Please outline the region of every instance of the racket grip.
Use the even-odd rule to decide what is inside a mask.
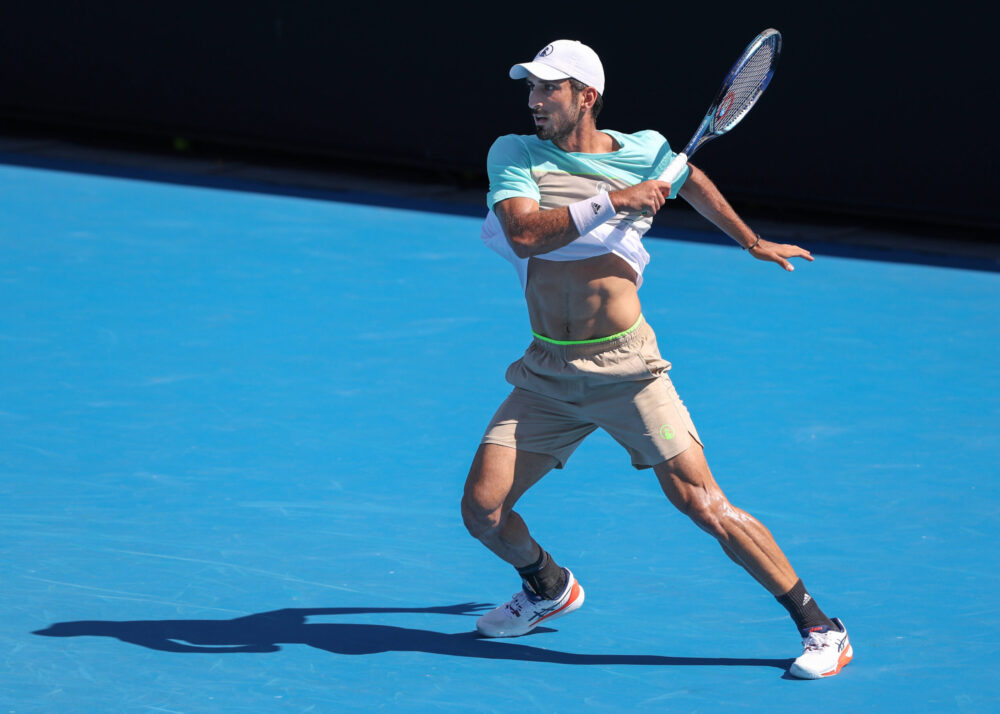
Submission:
[[[688,156],[683,152],[678,154],[673,158],[664,171],[659,177],[659,180],[672,183],[680,176],[687,164]]]

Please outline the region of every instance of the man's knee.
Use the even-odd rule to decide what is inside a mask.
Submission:
[[[515,480],[516,452],[508,448],[482,444],[477,452],[467,478],[461,505],[461,511],[464,524],[471,535],[481,540],[502,528],[506,515],[505,510],[511,506],[505,504],[509,498]]]
[[[701,493],[687,500],[683,511],[697,526],[721,541],[727,541],[731,532],[736,516],[736,511],[721,492],[716,493]]]
[[[485,506],[477,501],[474,497],[467,493],[463,497],[461,503],[461,512],[464,524],[470,535],[480,540],[499,530],[502,525],[503,519],[502,509]]]

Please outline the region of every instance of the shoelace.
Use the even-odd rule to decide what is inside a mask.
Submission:
[[[510,601],[506,604],[505,609],[516,617],[521,617],[521,611],[529,608],[531,604],[531,600],[530,599],[523,589],[513,595]]]
[[[520,617],[522,609],[525,607],[526,603],[524,602],[525,598],[523,591],[514,594],[511,599],[506,605],[506,610],[511,613],[516,617]]]
[[[828,641],[828,632],[811,632],[803,643],[805,651],[814,651],[821,650],[830,645]]]

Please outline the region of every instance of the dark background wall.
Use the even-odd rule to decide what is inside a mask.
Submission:
[[[46,122],[50,126],[88,126],[341,158],[363,158],[384,166],[408,165],[480,179],[487,149],[497,134],[531,132],[522,84],[506,78],[510,64],[527,60],[549,41],[563,37],[583,40],[602,54],[608,79],[601,125],[626,131],[652,127],[661,130],[678,150],[686,143],[732,61],[757,32],[772,25],[784,33],[784,53],[771,88],[735,132],[703,147],[695,159],[732,196],[773,206],[802,207],[976,226],[992,231],[1000,226],[994,105],[997,98],[990,75],[997,53],[990,35],[992,20],[962,4],[773,2],[635,3],[580,2],[474,6],[455,3],[311,2],[289,0],[98,2],[36,0],[0,4],[0,117]]]

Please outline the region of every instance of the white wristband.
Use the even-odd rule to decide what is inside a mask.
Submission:
[[[615,216],[616,212],[608,194],[603,191],[594,196],[568,205],[570,216],[581,236],[585,235]]]

